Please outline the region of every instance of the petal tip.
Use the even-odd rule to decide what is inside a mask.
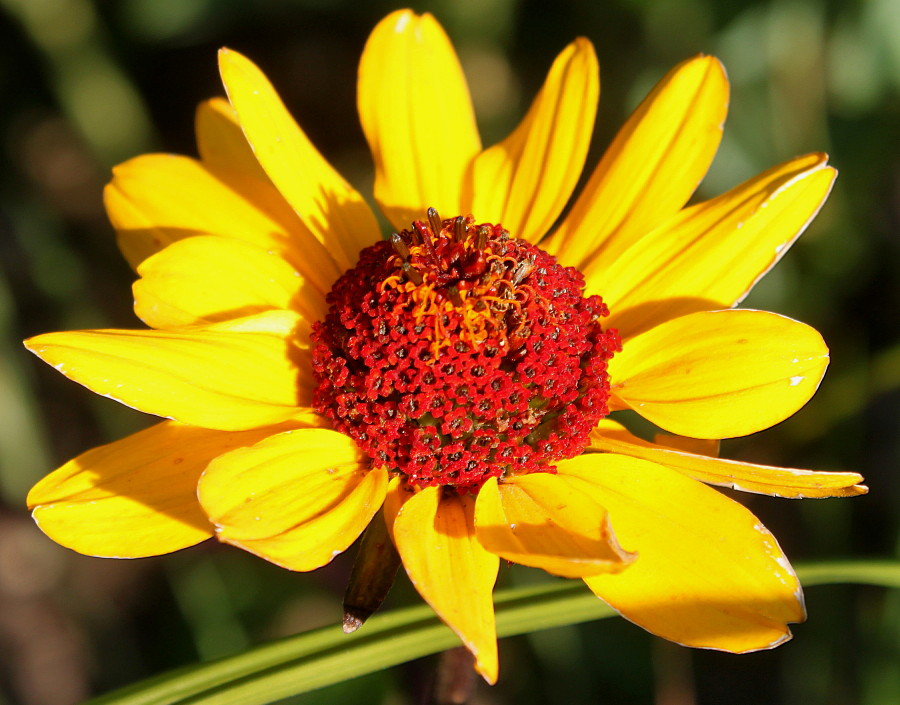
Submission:
[[[58,335],[58,333],[45,333],[25,339],[22,343],[24,348],[48,364],[54,364],[47,360],[45,356],[47,352],[47,339],[51,336]]]
[[[476,656],[475,670],[484,678],[488,685],[495,685],[498,679],[498,666],[496,656],[491,663],[483,663],[481,659]]]
[[[234,56],[242,56],[240,53],[233,50],[228,47],[221,47],[217,53],[217,58],[220,68],[221,68],[224,63],[232,61]]]
[[[217,56],[220,74],[229,69],[237,68],[239,64],[249,65],[255,68],[255,64],[249,59],[241,53],[235,50],[225,47],[219,49]],[[222,77],[224,82],[224,75]]]
[[[590,55],[596,56],[596,51],[594,45],[589,38],[582,36],[578,36],[571,43],[576,50],[580,52],[584,52]]]
[[[46,503],[40,495],[40,489],[42,482],[37,482],[29,491],[26,497],[25,502],[27,510],[31,512],[33,520],[40,526],[36,513],[39,508]]]
[[[385,24],[390,25],[395,33],[400,34],[406,31],[411,22],[415,22],[420,17],[412,10],[407,8],[399,10],[389,14],[383,21]],[[426,14],[422,18],[431,16]]]
[[[686,60],[681,65],[682,70],[691,66],[702,67],[704,70],[704,77],[708,78],[711,74],[722,79],[727,83],[727,73],[724,64],[719,58],[711,54],[701,52]]]

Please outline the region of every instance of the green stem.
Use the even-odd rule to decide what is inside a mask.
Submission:
[[[182,668],[88,701],[85,705],[261,705],[370,673],[459,645],[458,639],[425,604],[375,616],[358,632],[348,635],[337,624],[263,645],[230,657]],[[509,636],[608,617],[616,614],[577,581],[566,581],[519,589],[498,591],[495,596],[498,636]],[[858,583],[900,588],[900,562],[882,561],[813,564],[798,567],[797,571],[805,586],[840,583]]]

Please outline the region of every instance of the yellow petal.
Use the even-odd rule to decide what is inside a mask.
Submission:
[[[400,10],[390,14],[375,27],[365,47],[359,69],[358,108],[363,129],[375,161],[375,197],[382,210],[396,229],[408,228],[412,220],[425,218],[425,208],[435,207],[444,218],[467,213],[461,208],[461,188],[466,168],[481,146],[467,85],[454,49],[444,31],[430,14],[419,16],[409,10]]]
[[[581,174],[593,129],[599,91],[598,65],[593,47],[587,39],[579,38],[565,49],[556,59],[541,90],[523,121],[505,140],[479,154],[474,162],[470,198],[464,197],[463,213],[473,213],[480,222],[500,223],[517,238],[537,242],[551,227],[567,202]]]
[[[625,342],[623,350],[608,363],[612,390],[618,399],[661,428],[676,434],[698,438],[725,438],[746,435],[769,427],[787,418],[804,405],[815,392],[828,364],[828,350],[818,332],[802,323],[772,313],[749,310],[730,310],[693,313],[664,323]]]
[[[259,431],[235,433],[214,432],[164,422],[119,441],[87,451],[46,476],[31,489],[27,502],[39,527],[56,542],[83,554],[106,557],[131,558],[164,554],[199,543],[214,534],[196,499],[196,487],[200,474],[211,459],[243,442],[253,443],[261,437]]]
[[[169,328],[227,320],[275,309],[294,309],[308,322],[323,319],[327,310],[324,297],[281,257],[239,240],[212,236],[196,236],[176,242],[141,263],[138,268],[141,279],[134,283],[135,313],[148,325],[155,328]]]
[[[197,109],[195,119],[195,130],[198,149],[202,162],[211,167],[223,170],[237,171],[267,183],[269,179],[256,159],[242,131],[233,107],[225,99],[216,97],[200,103]]]
[[[114,168],[114,177],[104,192],[105,205],[123,253],[133,266],[175,241],[191,236],[208,234],[237,239],[280,254],[325,294],[342,272],[324,246],[313,237],[275,188],[270,183],[239,171],[204,164],[196,160],[176,155],[149,154],[128,161]]]
[[[834,169],[825,166],[827,155],[814,154],[798,158],[770,170],[721,196],[686,209],[612,260],[604,256],[595,257],[584,269],[587,293],[600,293],[612,312],[605,325],[618,329],[624,339],[662,322],[694,311],[726,309],[741,301],[752,287],[782,256],[815,216],[831,189],[836,173]]]
[[[441,618],[453,629],[476,658],[476,670],[490,683],[496,682],[498,669],[495,622],[492,593],[499,566],[498,557],[484,549],[477,540],[474,523],[474,497],[451,495],[441,498],[441,487],[428,487],[408,499],[399,510],[393,524],[393,537],[405,568],[416,589]]]
[[[573,485],[567,478],[542,472],[508,479],[501,484],[493,477],[480,489],[477,500],[475,521],[478,540],[487,550],[507,560],[542,569],[563,577],[575,578],[622,570],[635,558],[620,548],[609,526],[606,510],[578,485]]]
[[[697,439],[688,437],[657,433],[654,437],[654,443],[658,445],[669,449],[713,457],[718,457],[720,448],[720,439]],[[599,426],[603,426],[608,423],[615,427],[625,429],[621,425],[608,419],[600,421]]]
[[[644,460],[608,454],[587,454],[558,464],[558,472],[589,484],[609,512],[611,522],[623,546],[638,553],[637,560],[622,573],[584,578],[590,589],[629,620],[662,637],[689,646],[709,648],[741,653],[773,647],[791,637],[787,624],[805,620],[801,585],[775,539],[746,508],[682,474]]]
[[[357,191],[350,186],[324,159],[290,115],[269,80],[249,59],[234,51],[222,48],[219,53],[219,69],[230,101],[256,157],[272,182],[288,202],[306,226],[333,256],[342,271],[355,265],[360,251],[381,238],[373,213]]]
[[[628,432],[623,426],[606,418],[591,432],[589,449],[642,458],[678,471],[696,480],[736,490],[789,498],[813,498],[860,495],[867,493],[867,488],[859,484],[863,479],[860,474],[848,472],[820,472],[791,468],[774,467],[712,457],[644,441]]]
[[[310,571],[328,563],[351,544],[362,532],[384,501],[388,478],[385,468],[369,469],[370,461],[348,436],[326,429],[300,429],[270,437],[253,446],[222,455],[211,463],[200,480],[198,496],[221,541],[236,545],[290,570]]]
[[[282,431],[284,427],[268,427],[238,432],[211,431],[170,422],[163,422],[123,439],[85,452],[45,477],[31,489],[27,502],[39,527],[56,542],[83,554],[106,557],[131,558],[164,554],[193,545],[213,535],[213,528],[196,499],[197,483],[204,468],[217,456],[242,446],[251,445],[271,434]]]
[[[44,334],[26,341],[26,347],[69,378],[100,394],[147,413],[168,417],[187,424],[222,430],[240,430],[281,422],[296,417],[311,402],[313,381],[308,356],[308,328],[297,315],[287,311],[273,311],[235,321],[175,331],[95,330]]]
[[[715,57],[699,56],[681,63],[666,75],[630,117],[602,158],[568,216],[550,241],[549,250],[565,264],[581,268],[595,252],[613,258],[626,247],[673,215],[685,204],[704,176],[719,145],[728,102],[728,84],[723,67]]]

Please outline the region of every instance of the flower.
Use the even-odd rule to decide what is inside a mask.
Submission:
[[[37,523],[52,538],[82,554],[133,558],[172,552],[214,536],[294,571],[318,569],[350,546],[381,509],[407,573],[420,593],[474,654],[478,671],[492,683],[498,670],[492,592],[501,558],[579,579],[630,621],[681,644],[740,652],[772,647],[791,637],[786,624],[804,620],[801,586],[776,541],[751,513],[707,484],[785,497],[849,496],[865,492],[859,475],[771,467],[717,458],[717,440],[761,431],[790,416],[813,396],[828,363],[827,348],[815,329],[773,313],[734,308],[812,220],[837,174],[821,153],[796,157],[711,200],[685,206],[717,150],[729,97],[724,69],[712,56],[690,58],[667,74],[626,123],[556,229],[585,161],[599,89],[595,51],[579,38],[561,52],[523,122],[501,143],[482,150],[461,68],[447,37],[433,17],[399,10],[378,23],[364,50],[359,73],[359,112],[375,160],[375,200],[397,231],[386,242],[366,201],[317,153],[257,66],[235,51],[220,51],[220,69],[229,100],[211,99],[197,110],[198,158],[147,154],[118,166],[104,196],[121,248],[141,278],[134,284],[135,312],[151,329],[51,333],[28,340],[27,347],[71,379],[102,395],[169,420],[75,458],[39,482],[27,497]],[[634,436],[608,413],[630,408],[667,433],[650,442]]]

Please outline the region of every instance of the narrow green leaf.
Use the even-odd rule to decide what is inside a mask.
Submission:
[[[425,604],[374,616],[358,632],[346,635],[339,624],[266,644],[227,658],[183,668],[127,687],[89,701],[83,705],[261,705],[373,672],[458,645],[458,639]],[[498,635],[508,636],[613,616],[615,612],[592,594],[579,581],[565,581],[521,589],[499,591],[495,596]],[[858,583],[900,588],[900,562],[868,561],[814,564],[799,567],[797,571],[805,586],[839,583]]]
[[[900,588],[900,562],[887,560],[883,561],[850,561],[821,563],[799,566],[797,571],[803,585],[808,586],[842,583],[865,584],[886,587]]]

